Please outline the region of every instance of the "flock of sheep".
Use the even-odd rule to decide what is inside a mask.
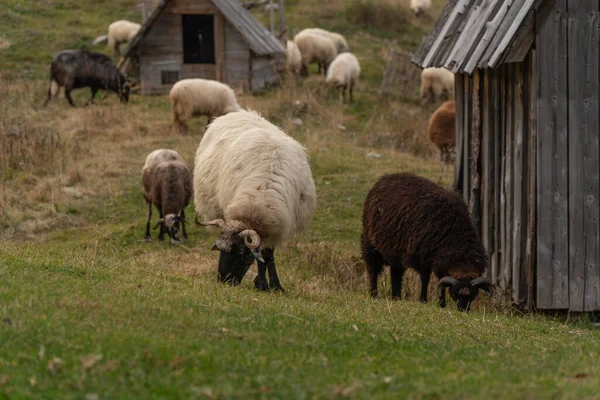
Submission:
[[[315,214],[317,196],[306,149],[296,140],[256,113],[241,108],[232,89],[224,83],[202,79],[186,79],[175,83],[169,94],[174,121],[181,132],[186,129],[186,121],[195,116],[206,115],[209,122],[196,153],[193,170],[175,150],[159,149],[149,153],[142,169],[143,196],[148,208],[145,238],[149,241],[153,205],[159,210],[159,241],[167,234],[173,244],[180,241],[180,231],[187,240],[185,210],[193,196],[196,223],[207,227],[220,235],[211,249],[219,251],[218,276],[221,282],[239,285],[251,265],[256,261],[259,269],[253,285],[260,290],[283,290],[276,268],[274,253],[289,237],[308,228]],[[410,266],[420,273],[422,285],[420,301],[427,302],[427,288],[432,271],[439,279],[439,305],[444,308],[446,288],[460,310],[467,311],[480,290],[492,292],[491,282],[482,276],[487,266],[487,256],[472,223],[466,206],[461,198],[426,179],[412,174],[398,173],[381,177],[369,192],[364,203],[361,248],[369,282],[371,296],[376,298],[378,277],[384,265],[391,266],[392,296],[400,299],[403,271]],[[360,74],[360,65],[342,35],[320,29],[305,29],[287,43],[287,66],[291,73],[307,75],[309,63],[317,63],[329,83],[342,90],[343,99],[347,90],[353,102],[353,89]],[[60,53],[52,60],[47,103],[63,85],[69,104],[74,105],[69,93],[74,88],[90,86],[93,98],[98,89],[117,92],[125,103],[130,91],[126,79],[107,56],[82,50],[69,50]],[[453,102],[446,102],[433,116],[429,125],[430,137],[439,147],[445,162],[454,144]],[[446,70],[423,70],[421,94],[425,102],[438,98],[445,91],[453,93],[453,81]],[[120,43],[131,39],[135,25],[111,24],[108,42],[116,55]]]

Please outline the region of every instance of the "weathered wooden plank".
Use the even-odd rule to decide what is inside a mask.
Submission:
[[[505,113],[505,129],[506,145],[504,149],[505,153],[505,172],[504,177],[506,217],[505,244],[505,248],[502,266],[502,275],[501,286],[505,292],[507,302],[511,297],[510,290],[512,286],[512,263],[513,245],[512,236],[514,221],[514,206],[513,202],[514,180],[514,138],[515,134],[514,129],[514,110],[515,106],[514,89],[514,70],[513,65],[504,65],[506,72],[504,84],[506,88],[506,100],[504,104]]]
[[[537,234],[537,306],[542,309],[565,309],[569,307],[568,280],[569,276],[568,243],[568,171],[567,128],[567,47],[566,0],[556,0],[556,4],[553,8],[552,2],[543,3],[537,14],[536,53],[538,73],[537,178],[538,195],[537,200],[538,219]]]
[[[497,113],[498,111],[500,142],[499,155],[501,158],[501,171],[498,182],[500,189],[500,253],[498,265],[498,285],[501,290],[502,295],[506,297],[505,264],[510,257],[507,246],[507,228],[508,224],[507,211],[507,195],[506,184],[507,164],[506,145],[508,133],[506,129],[506,106],[509,100],[506,96],[506,66],[502,65],[498,70],[499,99]]]
[[[471,135],[471,118],[470,118],[472,106],[472,82],[466,74],[463,74],[463,93],[464,99],[461,119],[463,120],[463,198],[468,205],[469,203],[470,189],[471,185],[470,180],[470,164],[471,153],[470,149]]]
[[[412,58],[412,62],[416,64],[421,64],[430,51],[435,41],[440,35],[440,33],[445,26],[446,22],[449,18],[458,0],[449,0],[444,8],[441,13],[433,29],[428,36],[424,38],[422,44]]]
[[[501,186],[500,182],[501,172],[501,162],[502,158],[500,152],[501,138],[500,123],[500,119],[498,115],[499,97],[500,90],[499,85],[499,75],[496,70],[486,69],[490,76],[490,104],[489,121],[492,138],[492,145],[491,154],[493,162],[491,163],[493,167],[490,178],[492,182],[491,186],[492,218],[493,223],[490,230],[493,235],[492,241],[493,245],[493,251],[491,260],[491,274],[492,282],[495,286],[499,284],[499,267],[501,247],[500,222],[500,200]]]
[[[568,109],[569,191],[569,307],[570,311],[592,311],[600,309],[599,295],[600,285],[599,279],[600,235],[599,195],[600,189],[599,174],[600,170],[598,141],[599,125],[598,80],[599,76],[598,63],[598,1],[567,0],[568,17],[567,28],[569,82],[568,87],[569,105]]]
[[[217,80],[223,82],[225,81],[225,44],[224,23],[224,19],[221,13],[217,12],[214,18],[214,33],[215,55],[216,77]]]
[[[502,39],[496,48],[489,61],[487,65],[492,68],[496,66],[498,61],[503,54],[506,49],[514,38],[517,30],[521,25],[521,24],[526,17],[535,1],[536,0],[525,0],[524,4],[520,4],[518,8],[518,12],[508,29],[502,36]]]
[[[472,76],[471,83],[471,116],[470,120],[471,124],[470,133],[471,131],[470,152],[471,156],[470,171],[470,192],[469,207],[474,226],[477,233],[480,238],[482,234],[481,219],[481,125],[481,71],[479,70]]]
[[[481,205],[482,209],[481,224],[481,239],[489,258],[492,252],[491,250],[490,213],[490,206],[491,190],[490,173],[493,168],[493,160],[491,155],[490,118],[490,105],[491,101],[490,90],[490,74],[488,70],[483,70],[483,92],[481,100],[482,126],[481,124],[481,144],[482,150],[481,167],[482,171],[481,176]]]
[[[455,74],[455,82],[456,120],[456,150],[455,169],[454,167],[455,175],[453,185],[453,190],[462,194],[464,184],[463,183],[463,144],[464,140],[463,127],[464,125],[462,115],[463,117],[463,105],[466,100],[463,84],[464,80],[464,76],[461,74]]]
[[[529,91],[528,95],[529,111],[528,170],[528,181],[527,220],[528,218],[526,248],[527,282],[528,286],[527,295],[527,306],[528,310],[532,310],[534,305],[535,293],[536,245],[536,225],[537,211],[536,207],[537,189],[536,183],[537,151],[537,99],[538,87],[537,70],[535,48],[530,51],[528,62],[529,64],[528,85]]]
[[[526,146],[525,142],[528,134],[525,122],[526,114],[525,110],[529,108],[525,103],[526,99],[523,92],[525,79],[524,74],[526,73],[523,63],[511,64],[514,73],[511,84],[514,88],[513,99],[513,130],[514,134],[513,153],[513,195],[512,204],[513,208],[512,245],[512,295],[514,304],[522,304],[525,299],[526,291],[523,287],[522,275],[525,244],[523,233],[526,223],[526,213],[524,201],[526,198],[526,184],[527,180],[525,176],[524,161],[524,157],[526,150]]]

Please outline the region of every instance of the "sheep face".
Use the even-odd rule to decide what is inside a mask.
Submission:
[[[221,230],[221,234],[219,238],[212,247],[212,250],[219,250],[220,254],[218,268],[218,277],[221,282],[225,283],[229,283],[235,286],[240,284],[243,278],[255,259],[261,262],[265,262],[260,252],[261,239],[257,232],[251,229],[247,229],[245,224],[235,221],[231,223],[226,223],[222,220],[218,219],[210,222],[196,222],[204,226],[218,226]]]
[[[173,214],[167,214],[164,219],[164,226],[169,235],[172,244],[181,243],[178,235],[180,226],[180,223],[184,223],[180,216]]]
[[[450,295],[457,305],[459,311],[469,312],[470,306],[478,295],[480,289],[489,292],[491,296],[493,293],[493,289],[490,281],[486,278],[482,277],[474,279],[467,278],[458,280],[451,277],[445,277],[440,280],[438,284],[440,307],[445,307],[445,289],[449,287]]]

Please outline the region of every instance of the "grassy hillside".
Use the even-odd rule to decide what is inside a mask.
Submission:
[[[180,136],[172,125],[168,98],[133,96],[125,107],[112,94],[92,107],[71,109],[62,95],[42,109],[51,55],[64,48],[85,47],[116,18],[140,19],[134,0],[6,0],[0,3],[0,88],[5,100],[0,102],[0,398],[122,399],[137,398],[433,398],[598,398],[600,332],[587,320],[566,323],[497,306],[482,295],[469,315],[417,303],[417,275],[407,273],[404,300],[392,303],[386,293],[377,301],[368,298],[358,244],[362,201],[375,180],[384,173],[411,171],[448,185],[452,174],[439,166],[437,154],[424,136],[431,108],[422,108],[411,92],[380,100],[378,92],[390,45],[413,51],[432,25],[444,2],[435,0],[431,13],[417,20],[399,0],[287,0],[286,8],[291,33],[315,25],[343,32],[360,60],[363,72],[354,104],[341,104],[337,96],[325,88],[321,77],[285,81],[280,88],[254,95],[240,95],[240,104],[259,112],[308,147],[318,195],[318,209],[311,229],[275,252],[285,294],[259,293],[252,288],[253,268],[239,288],[216,284],[217,253],[209,250],[215,238],[192,224],[188,241],[179,246],[143,241],[146,213],[140,190],[141,170],[146,154],[157,148],[175,148],[191,163],[205,126],[203,117],[191,123],[191,135]],[[90,92],[75,91],[75,102],[82,105]]]

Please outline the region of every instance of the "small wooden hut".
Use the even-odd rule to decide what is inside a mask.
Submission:
[[[189,78],[201,78],[217,80],[245,90],[256,90],[278,82],[277,70],[283,65],[285,49],[281,43],[264,27],[236,0],[160,0],[129,45],[124,55],[124,61],[136,55],[142,94],[159,94],[168,93],[173,84],[179,80]]]
[[[491,260],[491,278],[513,303],[547,310],[600,311],[600,241],[599,64],[599,0],[450,0],[432,31],[412,60],[421,67],[445,67],[456,73],[457,153],[455,184],[469,206]]]

